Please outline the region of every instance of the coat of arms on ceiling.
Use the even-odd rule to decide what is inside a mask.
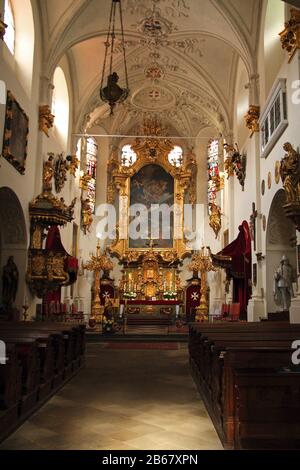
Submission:
[[[177,30],[176,26],[171,22],[165,18],[160,15],[159,11],[154,8],[152,12],[147,16],[140,21],[137,25],[137,30],[143,34],[149,37],[153,38],[157,38],[166,36]]]

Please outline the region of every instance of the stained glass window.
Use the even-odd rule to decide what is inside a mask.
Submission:
[[[181,167],[183,162],[183,151],[181,147],[177,146],[175,146],[168,156],[168,159],[171,164],[172,165],[176,167]]]
[[[98,145],[95,139],[89,136],[86,141],[86,172],[91,178],[88,184],[87,194],[87,198],[89,199],[91,207],[93,214],[95,210],[96,194],[96,185],[97,167],[97,163]]]
[[[4,41],[6,44],[11,53],[14,54],[15,50],[15,24],[13,12],[10,0],[5,0],[4,13],[4,22],[7,26],[6,31],[5,29]]]
[[[121,160],[122,166],[129,167],[133,165],[136,161],[137,160],[137,156],[135,152],[132,149],[131,145],[125,145],[122,149],[122,153]]]
[[[215,203],[217,194],[220,177],[219,168],[219,140],[210,140],[208,147],[208,203]]]

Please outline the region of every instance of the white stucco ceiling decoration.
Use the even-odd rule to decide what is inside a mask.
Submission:
[[[130,90],[131,96],[127,104],[116,109],[114,118],[108,117],[99,96],[100,74],[104,53],[104,42],[106,37],[110,6],[110,0],[37,0],[43,25],[43,51],[45,68],[41,74],[51,79],[55,68],[65,56],[69,65],[73,91],[73,124],[74,132],[98,122],[110,132],[115,132],[121,127],[125,133],[135,124],[130,119],[141,120],[145,113],[155,112],[161,115],[165,125],[171,126],[176,132],[197,135],[203,127],[212,126],[229,131],[232,126],[235,83],[239,59],[244,62],[250,76],[256,73],[255,53],[260,26],[262,0],[122,0]],[[154,100],[142,104],[142,99],[147,97],[146,89],[153,87],[160,90],[161,106]],[[117,57],[116,68],[122,82],[120,42],[116,42]],[[169,103],[167,98],[170,93],[175,97]]]
[[[170,90],[165,87],[159,86],[148,86],[136,91],[132,96],[131,103],[138,108],[143,110],[150,111],[157,111],[167,109],[175,105],[176,101],[176,97]]]
[[[159,6],[161,12],[166,16],[172,18],[188,17],[190,12],[189,0],[150,0],[150,2],[146,0],[124,0],[124,10],[132,15],[143,16],[151,15],[151,13],[153,10],[153,4],[157,10],[158,6]]]

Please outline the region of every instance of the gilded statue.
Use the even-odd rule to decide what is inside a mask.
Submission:
[[[289,203],[300,203],[300,157],[299,153],[294,149],[290,143],[285,143],[283,147],[286,152],[287,152],[284,157],[281,161],[280,173],[284,188],[286,196],[286,201],[289,205]]]
[[[53,128],[54,123],[54,119],[55,117],[51,112],[49,105],[41,105],[39,108],[39,129],[45,133],[48,138],[49,136],[49,129]]]
[[[77,176],[76,175],[76,171],[78,170],[79,166],[79,161],[76,155],[69,155],[66,159],[69,163],[68,170],[73,177]]]
[[[68,171],[67,165],[67,161],[63,158],[63,154],[59,154],[55,166],[54,176],[55,182],[55,189],[57,193],[61,192],[67,179],[67,169]]]
[[[210,203],[209,206],[210,210],[209,223],[210,226],[213,230],[217,239],[219,233],[221,229],[222,224],[221,219],[221,210],[219,206],[218,206],[214,203]]]
[[[50,153],[49,155],[48,153],[48,160],[44,162],[43,169],[43,191],[50,192],[52,191],[52,181],[54,174],[54,154]]]
[[[90,232],[93,221],[92,212],[90,205],[90,200],[87,198],[81,200],[82,205],[81,212],[82,227],[85,235],[88,232]]]

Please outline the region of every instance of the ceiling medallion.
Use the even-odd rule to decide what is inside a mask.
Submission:
[[[155,80],[162,79],[164,75],[164,72],[162,68],[157,64],[154,63],[152,64],[146,68],[144,73],[145,73],[146,78],[153,80]]]
[[[148,86],[141,89],[134,93],[131,101],[134,106],[141,109],[149,111],[160,111],[171,107],[175,105],[176,101],[175,95],[169,90],[159,86],[155,85],[153,86]]]

